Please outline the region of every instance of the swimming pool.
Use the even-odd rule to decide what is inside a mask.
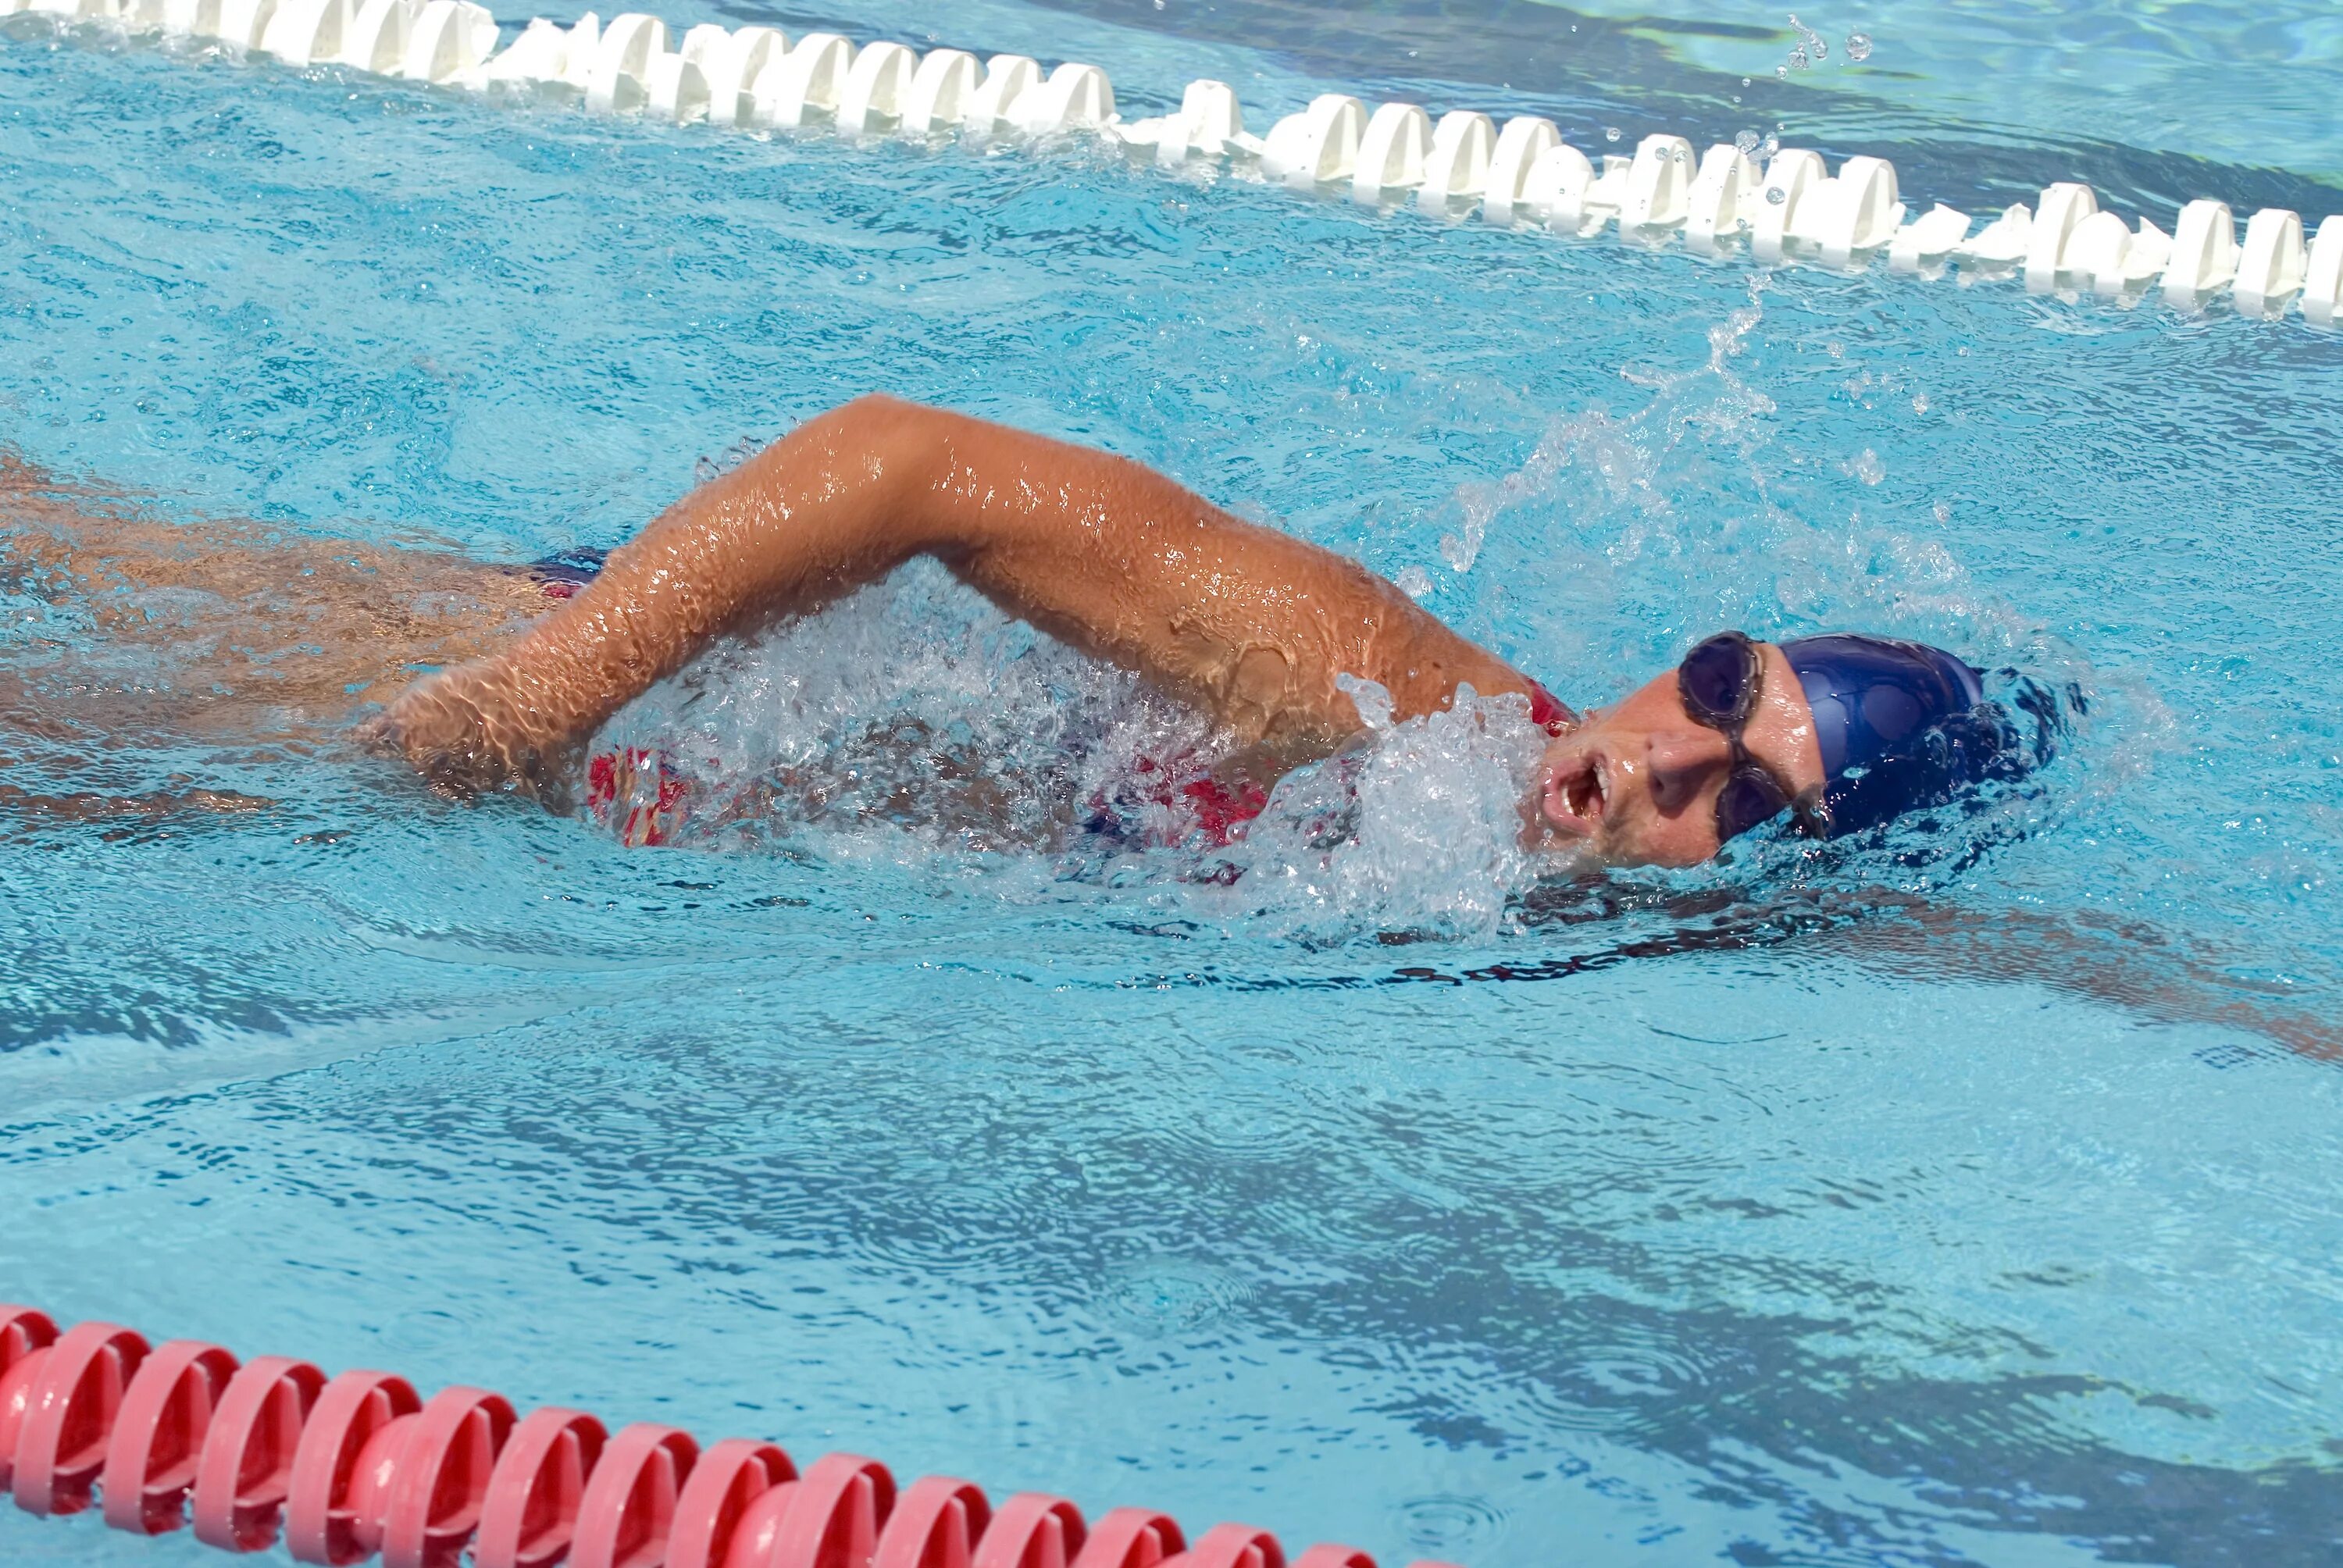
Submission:
[[[515,803],[464,810],[341,752],[89,733],[75,683],[164,680],[18,591],[8,657],[41,721],[9,742],[30,793],[236,790],[268,805],[81,826],[11,806],[0,1297],[417,1377],[1026,1486],[1469,1563],[2329,1562],[2343,1513],[2335,994],[2334,479],[2343,429],[2337,338],[2288,324],[1554,243],[1137,169],[1099,153],[930,155],[596,121],[341,74],[194,62],[12,22],[1,53],[0,438],[46,467],[151,490],[158,511],[377,539],[427,533],[498,561],[618,541],[726,455],[874,385],[1116,448],[1388,572],[1574,700],[1605,701],[1714,626],[1900,630],[2085,690],[2090,713],[2041,788],[1975,821],[1811,866],[1771,842],[1702,872],[1543,884],[1437,792],[1426,749],[1472,756],[1492,799],[1509,753],[1447,733],[1386,741],[1349,842],[1315,849],[1300,795],[1222,879],[1191,855],[1113,851],[1061,831],[1061,740],[1101,766],[1127,728],[1179,722],[918,575],[656,693],[618,728],[686,749],[717,788],[816,773],[728,830],[660,851]],[[1214,75],[1279,113],[1329,87],[1547,112],[1580,128],[1738,127],[1730,71],[1554,12],[1620,45],[1616,74],[1514,81],[1456,24],[1400,12],[1447,75],[1411,84],[1403,48],[1365,63],[1332,27],[1167,9],[956,8],[955,40],[1111,64],[1128,116]],[[2159,212],[2197,193],[2333,212],[2332,160],[2230,168],[2043,126],[1996,142],[1945,106],[1833,108],[1894,151],[1909,190],[1981,205],[2072,176]],[[203,1547],[0,1511],[0,1553],[25,1563],[217,1561]],[[935,758],[1004,758],[1010,820],[957,810]],[[874,4],[779,21],[927,43],[933,8]]]

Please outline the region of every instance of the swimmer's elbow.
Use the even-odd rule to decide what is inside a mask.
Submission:
[[[861,395],[820,417],[820,437],[841,465],[872,486],[907,494],[924,487],[930,469],[949,446],[951,426],[964,422],[963,416],[874,391]]]
[[[828,417],[853,427],[865,428],[896,424],[921,414],[934,412],[925,406],[884,392],[871,391],[860,395],[840,406]]]
[[[879,391],[859,396],[822,417],[822,422],[833,427],[839,445],[900,460],[934,448],[945,426],[960,418],[950,412]]]

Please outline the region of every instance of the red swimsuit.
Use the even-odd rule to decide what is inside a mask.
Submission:
[[[669,769],[663,756],[649,749],[629,748],[593,757],[588,767],[588,806],[597,815],[610,819],[622,842],[630,847],[668,843],[686,809],[689,782]],[[1147,797],[1155,804],[1169,807],[1176,799],[1185,800],[1196,816],[1197,826],[1213,848],[1224,848],[1235,839],[1241,829],[1262,813],[1270,799],[1267,789],[1250,779],[1231,784],[1204,773],[1173,786],[1170,781],[1174,768],[1151,758],[1141,758],[1135,769],[1141,775],[1162,775]],[[1529,696],[1533,722],[1556,736],[1576,722],[1575,715],[1541,684],[1531,679]],[[616,819],[621,800],[626,806],[624,819]]]

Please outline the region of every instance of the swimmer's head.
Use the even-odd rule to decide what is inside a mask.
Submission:
[[[1907,810],[1944,803],[2006,763],[2014,749],[2006,717],[1986,698],[1978,673],[1953,655],[1924,645],[1852,633],[1770,644],[1728,632],[1697,644],[1680,665],[1554,741],[1543,760],[1536,828],[1555,847],[1580,845],[1614,862],[1688,866],[1713,857],[1725,840],[1788,812],[1804,833],[1830,838],[1873,827]]]

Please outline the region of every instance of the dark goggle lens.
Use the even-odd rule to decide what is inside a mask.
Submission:
[[[1744,768],[1730,775],[1718,795],[1715,810],[1717,834],[1721,843],[1771,819],[1791,803],[1769,775],[1760,769]]]
[[[1711,724],[1726,723],[1741,718],[1748,698],[1755,663],[1752,645],[1740,638],[1722,635],[1704,640],[1685,656],[1678,670],[1679,692],[1691,717]]]

